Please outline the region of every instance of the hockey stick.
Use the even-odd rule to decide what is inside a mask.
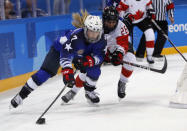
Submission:
[[[141,68],[147,70],[154,71],[152,72],[163,73],[161,74],[165,73],[165,72],[167,68],[167,60],[165,56],[164,57],[164,64],[163,68],[159,70],[160,69],[157,69],[145,66],[137,64],[124,61],[121,62],[135,67]]]
[[[60,92],[53,101],[45,110],[39,118],[37,119],[36,124],[45,124],[45,118],[42,118],[47,112],[56,101],[62,93],[63,93],[67,86],[67,83]]]
[[[152,22],[156,27],[163,35],[170,43],[175,49],[182,57],[187,63],[187,60],[182,54],[176,47],[173,43],[169,38],[167,35],[160,27],[155,21],[156,20],[151,19],[153,20],[151,20]]]
[[[56,97],[52,102],[45,110],[38,119],[37,118],[36,124],[45,124],[45,118],[42,118],[47,112],[56,101],[64,91],[68,85],[69,84],[66,84]],[[74,73],[75,75],[76,71],[76,69]]]

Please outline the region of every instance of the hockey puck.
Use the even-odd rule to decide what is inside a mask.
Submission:
[[[36,122],[36,124],[45,124],[45,118],[39,118]]]

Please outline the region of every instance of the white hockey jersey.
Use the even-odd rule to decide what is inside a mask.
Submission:
[[[134,19],[133,23],[138,23],[143,20],[146,16],[147,9],[153,9],[152,2],[151,0],[121,0],[117,8],[118,11],[120,15],[120,17],[124,18],[122,17],[124,16],[128,13],[132,14],[132,15]]]
[[[128,51],[128,47],[130,39],[129,36],[129,31],[125,24],[120,20],[119,19],[117,27],[112,31],[108,34],[105,34],[105,37],[107,41],[107,48],[112,54],[115,51],[119,51],[123,53],[124,54]]]

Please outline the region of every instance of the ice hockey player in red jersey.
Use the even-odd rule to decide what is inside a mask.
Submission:
[[[152,60],[152,56],[154,49],[154,45],[155,37],[154,32],[152,28],[151,21],[151,19],[155,19],[155,13],[152,5],[152,1],[150,0],[121,0],[118,6],[117,7],[118,12],[120,13],[120,17],[124,18],[125,17],[126,17],[132,21],[133,27],[136,26],[145,34],[146,42],[147,60],[147,61],[149,64],[153,64],[154,62],[153,58]],[[136,56],[141,58],[143,56],[138,56],[138,54],[136,54]]]

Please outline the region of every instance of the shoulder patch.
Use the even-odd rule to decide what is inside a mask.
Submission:
[[[60,37],[60,41],[59,39],[60,44],[62,44],[63,45],[66,41],[67,43],[67,39],[68,40],[66,36]]]

